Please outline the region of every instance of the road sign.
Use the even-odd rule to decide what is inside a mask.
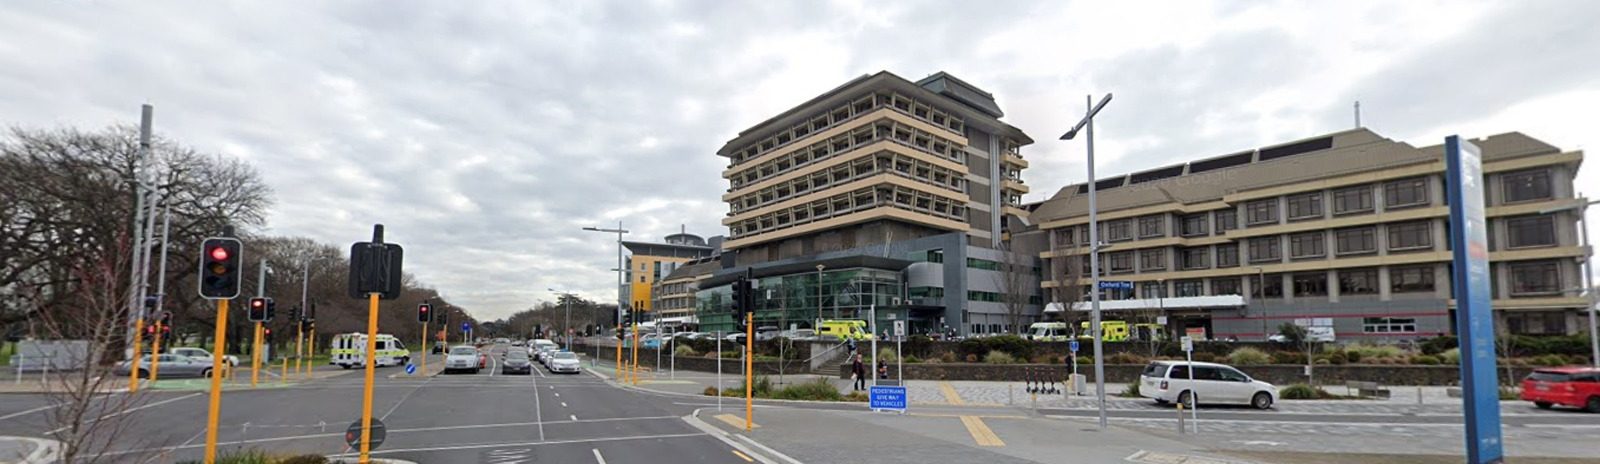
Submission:
[[[386,427],[380,419],[373,417],[371,421],[372,434],[369,445],[370,449],[377,449],[384,441],[386,437]],[[362,420],[356,420],[348,427],[344,437],[347,443],[350,447],[359,449],[361,444]]]
[[[1163,325],[1163,326],[1168,324],[1168,317],[1166,316],[1158,316],[1157,319],[1156,323],[1159,325]]]
[[[1130,281],[1099,281],[1098,288],[1104,290],[1110,289],[1119,290],[1133,290],[1133,283]]]
[[[870,408],[874,410],[887,410],[904,412],[907,408],[906,391],[906,387],[900,386],[871,386],[869,389],[869,398]]]
[[[461,328],[462,326],[462,331],[465,332],[470,331],[470,324],[466,322],[463,322]]]
[[[906,331],[905,320],[893,320],[893,335],[897,338],[904,337]]]
[[[1069,351],[1075,353],[1079,351],[1080,347],[1078,340],[1069,340]]]
[[[369,293],[380,293],[380,298],[386,300],[398,298],[401,286],[403,254],[401,245],[382,242],[382,225],[375,225],[373,242],[356,242],[351,246],[349,262],[349,276],[347,290],[350,297],[357,299],[365,299]]]
[[[1193,352],[1193,339],[1189,336],[1182,336],[1181,339],[1182,351],[1187,352]]]
[[[415,364],[408,363],[405,367],[405,371],[407,375],[411,375],[415,374],[417,368]]]
[[[1446,182],[1449,210],[1448,237],[1452,252],[1452,276],[1458,304],[1457,330],[1463,350],[1460,370],[1464,409],[1467,462],[1474,464],[1502,462],[1504,456],[1498,395],[1499,385],[1496,369],[1494,317],[1492,313],[1489,271],[1489,253],[1486,231],[1481,151],[1471,143],[1453,135],[1445,139]]]

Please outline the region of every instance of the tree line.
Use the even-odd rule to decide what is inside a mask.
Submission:
[[[348,244],[323,243],[307,237],[276,236],[264,233],[274,194],[249,162],[197,150],[159,135],[152,140],[148,163],[141,161],[137,127],[115,126],[99,130],[14,128],[0,134],[0,330],[9,338],[86,338],[93,320],[129,324],[129,257],[134,240],[135,180],[142,168],[159,190],[170,216],[164,298],[161,309],[174,313],[174,335],[208,344],[216,318],[216,305],[197,296],[198,247],[202,239],[232,227],[245,245],[244,285],[229,314],[229,352],[239,353],[251,334],[243,300],[258,294],[257,273],[263,257],[271,270],[266,279],[265,294],[277,301],[277,318],[268,324],[278,345],[292,344],[294,329],[289,310],[301,304],[303,275],[306,300],[314,307],[320,347],[335,333],[365,331],[367,302],[346,296]],[[416,305],[427,300],[450,313],[452,324],[477,321],[441,297],[438,291],[406,274],[400,298],[381,302],[380,329],[412,344],[422,339],[421,327],[416,320]],[[157,220],[148,294],[156,294],[162,221]],[[119,329],[109,343],[120,347],[128,343]]]

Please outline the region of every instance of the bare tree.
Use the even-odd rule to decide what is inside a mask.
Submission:
[[[1000,302],[1004,308],[1008,325],[1015,331],[1021,330],[1023,316],[1030,301],[1030,293],[1037,288],[1035,274],[1029,258],[1013,251],[1010,242],[1002,242],[997,272],[994,277],[996,288],[1000,290]]]
[[[1070,228],[1053,232],[1051,240],[1054,257],[1050,259],[1051,267],[1051,274],[1055,289],[1051,299],[1062,306],[1061,318],[1075,332],[1077,330],[1078,314],[1071,308],[1086,297],[1082,288],[1084,278],[1087,274],[1084,270],[1087,257],[1083,247],[1079,247],[1071,240],[1059,238],[1059,233],[1074,234],[1074,229]]]

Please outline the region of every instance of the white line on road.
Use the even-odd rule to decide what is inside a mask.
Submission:
[[[62,406],[63,405],[47,405],[36,408],[18,412],[0,417],[0,421],[22,416],[37,412]]]
[[[429,378],[408,392],[387,411],[379,418],[380,421],[385,420],[403,404],[409,397],[432,381],[432,378]]]
[[[606,464],[606,461],[598,450],[599,449],[591,449],[598,464]]]
[[[567,403],[565,402],[561,402],[562,407],[568,407]]]
[[[536,421],[538,421],[538,427],[540,440],[541,442],[545,441],[545,435],[543,427],[542,410],[538,393],[537,392],[537,377],[530,376],[530,379],[533,385],[536,410]]]
[[[510,442],[467,444],[423,448],[395,449],[372,451],[371,454],[407,453],[495,448],[513,446],[533,446],[622,441],[639,440],[658,440],[676,438],[688,438],[705,436],[705,433],[688,433],[682,434],[645,435],[641,436],[613,437],[533,442]],[[355,455],[347,453],[330,457],[350,457]]]
[[[578,420],[575,415],[569,415],[569,417],[572,421],[576,421]]]
[[[559,398],[560,396],[560,394],[558,393],[554,393],[554,396]]]
[[[95,420],[96,422],[117,416],[174,402],[203,395],[200,393],[193,393],[188,395],[161,401],[111,413],[106,415],[101,416]],[[45,435],[54,435],[69,427],[61,427],[46,432]]]

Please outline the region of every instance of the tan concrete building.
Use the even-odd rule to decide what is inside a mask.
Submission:
[[[696,308],[695,293],[699,288],[700,281],[710,277],[713,271],[722,268],[716,258],[708,257],[685,262],[655,284],[651,294],[654,301],[651,305],[655,313],[656,320],[689,324],[698,323],[693,317]]]
[[[1168,315],[1170,328],[1215,338],[1262,339],[1283,323],[1311,319],[1331,321],[1340,340],[1393,340],[1453,333],[1453,311],[1442,144],[1419,147],[1391,140],[1362,128],[1099,180],[1097,184],[1103,280],[1132,281],[1133,292],[1105,291],[1113,318],[1136,318],[1140,310]],[[1582,151],[1566,151],[1519,133],[1506,133],[1472,141],[1483,149],[1494,300],[1500,326],[1516,334],[1567,334],[1583,332],[1580,264],[1590,251],[1579,246],[1575,211],[1540,214],[1544,210],[1577,204],[1573,181],[1583,158]],[[1045,291],[1073,316],[1087,308],[1087,185],[1070,185],[1033,210],[1033,219],[1048,236]]]

